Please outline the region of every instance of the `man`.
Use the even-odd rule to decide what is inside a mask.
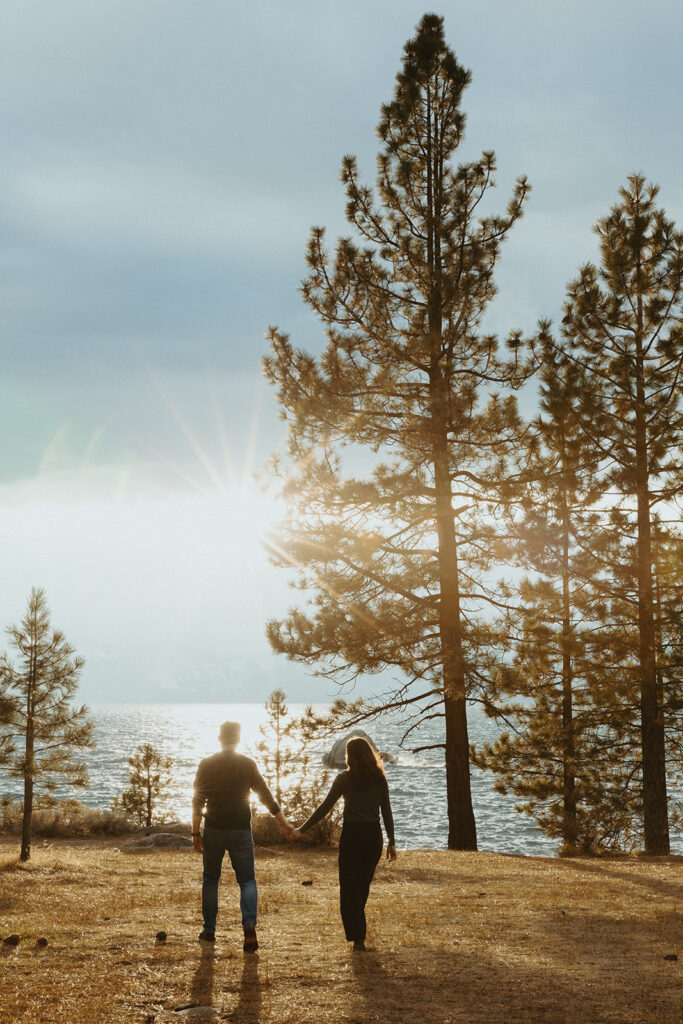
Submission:
[[[222,750],[200,761],[194,782],[192,832],[194,850],[203,854],[203,875],[202,898],[203,929],[198,939],[214,943],[218,903],[218,887],[224,853],[228,852],[240,890],[240,905],[244,935],[243,951],[249,954],[259,949],[256,934],[257,910],[257,890],[254,868],[254,851],[251,825],[250,794],[252,789],[275,818],[283,835],[289,836],[292,830],[274,799],[253,760],[236,752],[241,732],[240,723],[224,722],[218,732]],[[203,838],[199,830],[204,807],[206,808]]]

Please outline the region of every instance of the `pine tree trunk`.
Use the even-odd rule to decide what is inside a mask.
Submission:
[[[446,738],[446,773],[448,822],[448,849],[477,850],[476,825],[472,806],[466,702],[465,676],[459,604],[457,549],[452,533],[452,508],[448,500],[448,513],[439,516],[439,560],[441,583],[440,628],[443,671]],[[450,536],[446,535],[449,526]]]
[[[27,717],[26,742],[25,750],[26,758],[26,763],[24,775],[24,795],[20,861],[26,861],[30,860],[31,844],[31,834],[33,803],[33,769],[34,733],[33,715],[31,707]]]
[[[439,130],[439,117],[433,106],[439,88],[438,81],[428,90],[426,174],[427,221],[427,261],[430,273],[430,286],[428,300],[428,324],[431,348],[430,371],[430,397],[440,591],[439,618],[442,659],[446,740],[446,770],[449,850],[477,850],[477,836],[471,794],[465,675],[459,587],[457,544],[455,535],[450,474],[447,383],[441,366],[442,326],[441,199],[443,160]]]
[[[448,849],[477,851],[477,834],[471,796],[468,735],[465,698],[445,696],[446,745],[446,767],[448,827]]]
[[[23,862],[30,860],[31,846],[31,829],[33,805],[33,779],[30,774],[26,774],[24,778],[24,797],[20,859]]]
[[[148,775],[146,787],[147,792],[146,795],[146,827],[150,829],[152,822],[152,787],[151,780]]]
[[[452,498],[448,466],[446,429],[444,424],[440,432],[435,424],[435,451],[434,458],[440,590],[439,618],[443,673],[446,737],[446,773],[448,818],[449,822],[448,849],[477,850],[476,828],[471,795],[468,731],[467,727],[465,674],[459,592],[457,546],[454,534]]]
[[[639,336],[637,340],[635,443],[636,465],[638,619],[641,695],[641,726],[644,834],[645,852],[656,855],[665,855],[670,852],[668,820],[664,718],[658,695],[652,569],[651,528],[648,476],[648,463],[642,344]]]
[[[662,608],[661,591],[661,570],[657,548],[657,541],[655,537],[655,553],[653,562],[654,568],[654,579],[653,583],[654,607],[655,647],[656,652],[663,652]],[[659,659],[656,657],[655,669],[656,673],[656,687],[658,706],[663,716],[664,712],[664,677]]]
[[[650,558],[649,507],[638,495],[638,592],[639,645],[641,688],[641,714],[644,828],[645,852],[652,854],[669,854],[669,841],[666,776],[665,741],[663,714],[659,699],[655,652],[655,631]]]
[[[281,784],[280,780],[281,766],[281,754],[280,715],[278,711],[276,718],[276,758],[275,762],[276,776],[276,802],[281,806]]]
[[[477,839],[471,792],[464,656],[460,601],[457,543],[455,535],[448,446],[446,385],[439,366],[440,338],[440,316],[432,336],[434,340],[430,379],[433,455],[440,592],[439,613],[440,641],[441,645],[446,736],[446,774],[448,819],[449,823],[448,849],[477,850]]]
[[[563,738],[563,840],[566,847],[572,849],[576,847],[577,837],[576,790],[575,781],[575,740],[573,714],[572,663],[571,636],[571,604],[569,570],[569,514],[566,488],[563,483],[563,609],[561,646],[562,650],[562,716]]]
[[[35,623],[31,622],[31,648],[26,705],[26,727],[25,750],[24,785],[24,798],[20,860],[24,862],[30,860],[31,844],[31,834],[33,802],[34,750],[34,710],[36,671],[35,648]]]

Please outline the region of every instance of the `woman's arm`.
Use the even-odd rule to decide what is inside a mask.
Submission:
[[[343,794],[345,773],[340,773],[334,780],[330,789],[324,800],[305,822],[296,830],[302,834],[309,830],[324,817],[325,817]]]
[[[388,784],[385,778],[383,785],[380,807],[388,842],[387,855],[388,859],[392,860],[396,859],[394,828],[394,823],[389,794]]]

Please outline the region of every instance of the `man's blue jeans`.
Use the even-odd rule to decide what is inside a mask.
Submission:
[[[224,854],[227,850],[240,890],[240,906],[243,926],[255,927],[257,918],[257,888],[255,878],[253,837],[250,829],[241,830],[216,829],[205,826],[203,837],[203,862],[202,911],[205,931],[211,934],[215,932],[218,904],[218,887]]]

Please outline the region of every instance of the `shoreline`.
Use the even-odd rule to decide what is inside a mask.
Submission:
[[[500,857],[527,862],[535,861],[552,864],[582,861],[591,863],[676,864],[683,866],[683,854],[649,855],[644,852],[609,852],[598,854],[580,852],[570,855],[546,856],[534,853],[480,849],[473,851],[459,851],[440,848],[403,848],[399,845],[396,849],[401,856],[428,854],[448,856]],[[36,852],[63,849],[105,849],[125,852],[124,848],[127,843],[151,834],[162,833],[166,830],[160,826],[153,826],[151,830],[144,829],[116,835],[66,836],[52,837],[34,836],[31,845],[32,854]],[[306,852],[311,855],[337,855],[337,847],[332,845],[317,845],[299,842],[295,843],[279,842],[260,843],[255,840],[254,847],[256,857],[276,852],[290,851],[295,857]],[[0,835],[0,856],[15,847],[20,848],[20,835]],[[162,850],[144,850],[137,853],[164,855]],[[177,828],[172,832],[189,836],[191,828],[188,824],[186,833]],[[194,853],[190,848],[186,851],[171,851],[175,854]]]

